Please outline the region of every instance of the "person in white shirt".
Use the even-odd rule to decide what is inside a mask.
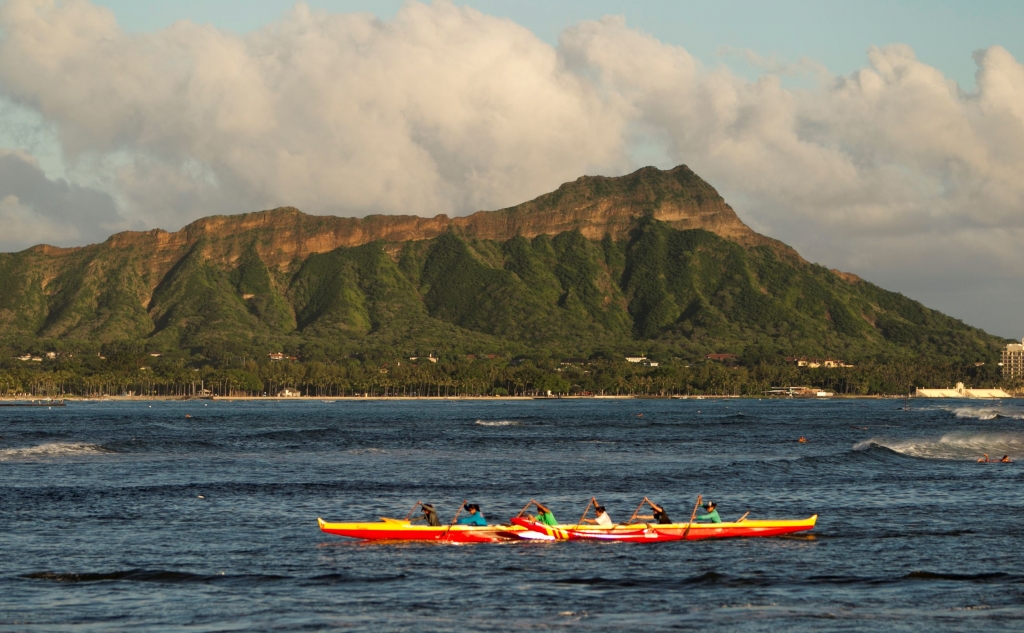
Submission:
[[[584,522],[602,526],[611,526],[613,523],[604,506],[596,506],[595,510],[596,514],[596,519],[584,519]]]

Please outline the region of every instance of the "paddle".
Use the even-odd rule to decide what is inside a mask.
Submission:
[[[529,502],[524,506],[516,516],[517,517],[521,517],[526,511],[530,506],[536,503],[535,499],[531,498]]]
[[[464,500],[457,511],[451,523],[442,535],[441,539],[445,538],[453,525],[454,527],[456,520],[457,522],[458,517],[465,505],[468,501],[468,499],[464,499]]]
[[[632,524],[636,516],[645,503],[650,503],[649,499],[645,496],[634,512],[626,523],[627,525]]]
[[[696,514],[698,508],[702,499],[702,495],[699,494],[695,505],[689,521],[685,530],[682,538],[685,539],[689,531]]]
[[[750,513],[750,511],[748,511],[735,522],[737,523],[742,522]]]
[[[597,506],[596,497],[592,497],[588,503],[586,507],[584,512],[579,521],[573,529],[578,529],[583,522],[589,512],[591,505]]]
[[[422,505],[422,501],[418,500],[414,505],[410,511],[405,518],[406,521],[409,521],[414,513],[418,507]]]

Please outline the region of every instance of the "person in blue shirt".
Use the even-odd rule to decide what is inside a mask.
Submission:
[[[703,505],[704,510],[708,513],[695,517],[696,522],[704,520],[714,523],[720,523],[722,522],[716,509],[716,503],[709,501]]]
[[[463,517],[457,520],[456,524],[461,525],[484,526],[488,525],[480,510],[480,506],[477,504],[467,504],[464,508],[469,512],[468,516]]]

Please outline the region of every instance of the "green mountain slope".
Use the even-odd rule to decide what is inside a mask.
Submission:
[[[461,218],[371,218],[362,221],[310,217],[291,209],[199,221],[177,233],[120,234],[104,243],[78,249],[42,247],[0,255],[0,344],[11,354],[55,348],[91,350],[105,344],[131,342],[159,352],[182,350],[212,358],[236,355],[260,357],[283,348],[313,359],[354,355],[417,355],[444,350],[511,355],[538,351],[569,356],[645,352],[666,358],[697,359],[710,352],[727,352],[767,361],[791,355],[841,358],[849,361],[933,358],[959,362],[992,362],[1003,341],[895,293],[807,262],[785,245],[750,231],[708,184],[684,167],[664,171],[648,168],[621,178],[583,178],[518,207]]]

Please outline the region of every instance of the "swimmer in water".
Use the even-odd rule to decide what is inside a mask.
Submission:
[[[990,462],[989,455],[984,453],[983,457],[978,459],[976,463],[988,463]]]
[[[807,439],[803,436],[801,436],[797,441],[800,443],[806,443],[807,441]]]
[[[1009,457],[1008,455],[1004,455],[999,461],[1002,463],[1012,463],[1012,461]]]

